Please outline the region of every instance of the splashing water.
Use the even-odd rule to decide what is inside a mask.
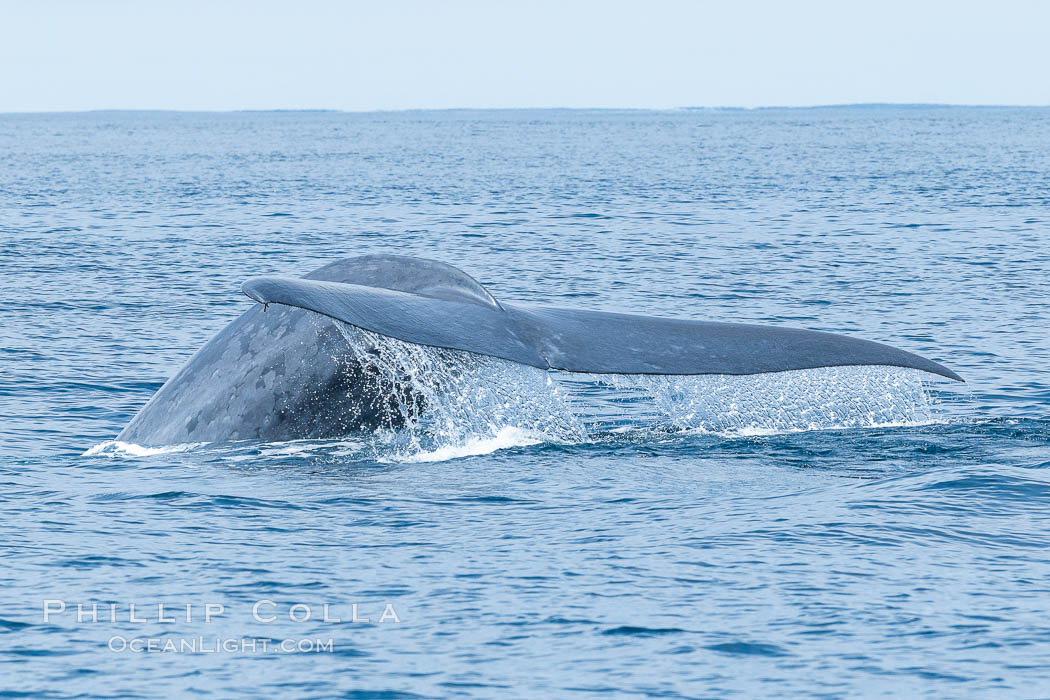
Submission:
[[[487,356],[411,344],[338,323],[351,352],[348,360],[366,368],[371,394],[390,404],[385,409],[394,413],[406,430],[382,430],[379,440],[396,460],[439,460],[539,442],[580,443],[617,425],[629,428],[646,427],[736,435],[751,435],[835,428],[860,428],[924,424],[937,421],[939,410],[919,371],[885,366],[830,367],[746,376],[708,375],[576,375],[546,371]]]
[[[374,443],[383,460],[407,461],[437,460],[492,451],[499,448],[543,442],[582,442],[587,431],[567,402],[567,393],[546,371],[496,358],[460,351],[436,348],[408,343],[336,322],[349,347],[348,368],[363,367],[364,395],[374,397],[368,409],[387,414],[384,428],[376,432]]]
[[[657,411],[676,429],[726,434],[747,435],[839,428],[865,428],[934,422],[938,416],[937,406],[919,371],[886,366],[848,366],[820,368],[741,376],[717,375],[673,376],[641,375],[605,375],[599,380],[619,391],[637,392],[651,400]]]

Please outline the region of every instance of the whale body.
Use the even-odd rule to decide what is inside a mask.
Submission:
[[[118,441],[144,445],[255,440],[327,439],[382,426],[396,427],[406,416],[389,408],[405,387],[393,384],[380,391],[367,358],[347,358],[347,340],[336,324],[318,321],[325,316],[370,332],[414,344],[491,356],[547,370],[590,373],[690,375],[701,374],[743,375],[837,366],[882,365],[916,369],[958,381],[962,378],[936,362],[886,345],[830,333],[780,327],[674,319],[500,302],[467,273],[441,262],[397,255],[370,255],[336,261],[299,278],[272,276],[249,279],[241,290],[257,303],[208,342],[160,388],[117,437]]]

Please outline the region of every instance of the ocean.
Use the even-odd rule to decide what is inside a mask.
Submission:
[[[0,697],[97,698],[290,696],[307,698],[580,697],[1050,697],[1050,109],[870,106],[768,110],[324,112],[0,114],[0,268],[4,281],[0,352]],[[391,344],[389,362],[425,375],[430,415],[405,429],[352,433],[338,440],[158,446],[117,444],[115,435],[194,351],[254,303],[239,292],[243,280],[266,274],[302,275],[333,260],[371,253],[413,255],[456,264],[504,301],[826,330],[883,342],[939,361],[965,378],[964,385],[910,370],[863,366],[744,377],[631,377],[549,373],[503,361]]]

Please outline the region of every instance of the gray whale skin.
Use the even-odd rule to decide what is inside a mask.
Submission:
[[[658,318],[624,314],[500,303],[469,275],[444,263],[405,256],[369,255],[336,261],[299,278],[269,276],[250,279],[242,285],[245,294],[260,303],[241,315],[199,350],[178,373],[167,381],[116,438],[120,441],[145,445],[254,440],[328,439],[391,422],[392,411],[383,409],[394,397],[361,395],[376,383],[367,381],[368,363],[348,362],[347,341],[334,323],[319,323],[317,314],[410,343],[488,355],[539,368],[589,373],[742,375],[833,366],[882,365],[912,368],[960,381],[958,374],[930,360],[878,343],[828,333],[777,327]]]

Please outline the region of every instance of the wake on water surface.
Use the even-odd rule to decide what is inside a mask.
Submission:
[[[591,375],[548,371],[489,356],[412,344],[334,321],[347,343],[346,366],[366,367],[361,380],[371,384],[363,395],[376,397],[374,405],[359,408],[384,412],[390,427],[333,440],[300,440],[278,443],[239,442],[219,444],[201,443],[151,447],[109,440],[87,450],[84,456],[140,457],[205,449],[231,462],[270,457],[326,457],[349,461],[406,462],[438,461],[490,453],[500,449],[545,444],[570,445],[618,440],[645,441],[675,435],[711,434],[730,438],[818,430],[913,426],[947,422],[950,416],[927,382],[932,376],[918,370],[884,366],[830,367],[741,376],[719,375]]]

